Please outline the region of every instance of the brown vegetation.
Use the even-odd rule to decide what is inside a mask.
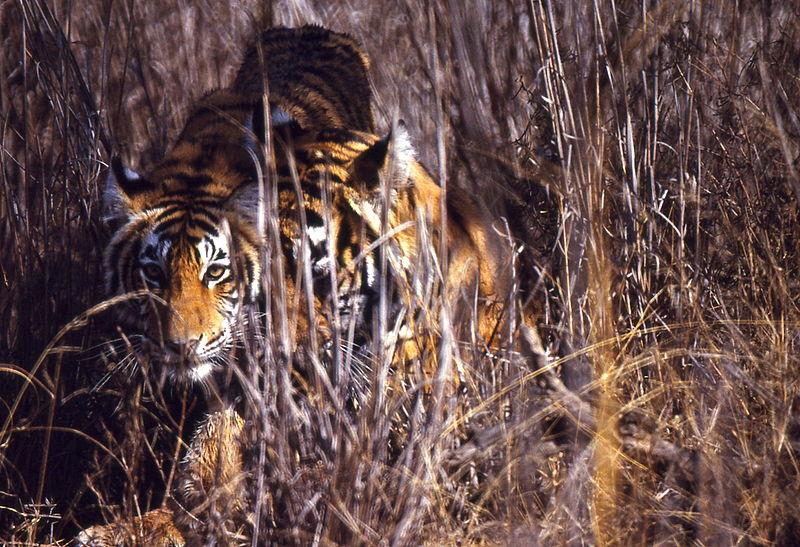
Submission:
[[[395,393],[355,416],[337,412],[337,392],[321,389],[317,398],[292,397],[288,366],[281,359],[280,317],[267,317],[247,349],[258,358],[240,374],[258,389],[247,394],[259,533],[276,541],[407,544],[453,542],[788,544],[800,541],[800,399],[798,250],[800,186],[800,10],[787,2],[483,2],[319,2],[312,0],[262,3],[0,0],[0,541],[54,542],[74,536],[79,529],[156,509],[175,483],[175,466],[207,400],[188,388],[159,385],[137,367],[119,363],[101,342],[122,335],[109,329],[101,286],[99,190],[110,153],[148,163],[163,156],[194,98],[230,81],[248,37],[259,25],[316,22],[353,34],[371,55],[377,126],[384,132],[396,116],[405,119],[421,159],[444,184],[469,189],[506,218],[528,248],[520,256],[521,273],[538,281],[532,295],[541,311],[540,329],[552,356],[551,368],[516,350],[520,332],[509,329],[503,350],[492,355],[443,335],[440,356],[464,369],[466,403],[435,392],[431,406],[411,414],[413,435],[397,459],[385,453],[389,430],[385,409],[416,398]],[[439,411],[464,403],[464,416]],[[370,373],[384,372],[379,358]]]

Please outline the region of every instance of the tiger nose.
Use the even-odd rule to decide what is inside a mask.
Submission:
[[[193,338],[186,341],[165,341],[164,346],[171,351],[178,354],[186,354],[194,352],[199,347],[201,336],[197,338]]]

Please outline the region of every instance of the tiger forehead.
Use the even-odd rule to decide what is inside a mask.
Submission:
[[[151,178],[159,184],[165,191],[196,190],[215,197],[222,196],[253,179],[255,167],[254,160],[244,147],[246,136],[221,134],[211,138],[207,135],[201,139],[196,135],[178,141],[165,160],[161,162],[151,174]]]
[[[194,237],[184,233],[177,236],[166,237],[161,233],[153,231],[145,241],[140,254],[140,258],[164,264],[182,264],[192,262],[201,265],[213,262],[224,264],[230,264],[230,254],[227,238],[219,236],[213,236],[206,234],[200,237]]]

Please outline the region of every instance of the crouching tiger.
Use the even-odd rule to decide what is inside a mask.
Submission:
[[[262,33],[262,43],[278,40],[302,59],[307,49],[331,47],[327,55],[317,55],[321,63],[342,64],[354,85],[354,98],[341,93],[342,83],[323,93],[301,89],[310,73],[321,74],[298,61],[292,73],[292,57],[276,55],[281,69],[270,68],[270,57],[264,56],[270,78],[268,104],[261,102],[261,89],[244,66],[232,87],[209,94],[197,104],[177,141],[162,162],[140,176],[114,160],[105,192],[106,218],[117,228],[104,256],[108,290],[112,295],[145,288],[152,295],[120,311],[120,322],[141,341],[156,367],[176,381],[202,381],[229,364],[241,329],[242,308],[254,305],[261,294],[263,233],[265,184],[277,194],[277,221],[286,287],[298,320],[294,346],[301,349],[313,334],[326,353],[336,352],[335,340],[351,339],[353,352],[367,351],[382,312],[385,330],[399,339],[392,361],[400,373],[406,362],[423,362],[426,375],[434,372],[440,325],[431,307],[419,304],[441,295],[454,317],[472,316],[483,344],[491,348],[512,294],[511,253],[502,228],[472,196],[453,188],[446,193],[417,160],[406,127],[397,123],[385,137],[372,134],[365,57],[348,38],[315,27],[294,30],[281,29]],[[200,427],[181,466],[173,504],[135,520],[87,529],[77,539],[82,545],[105,545],[134,541],[164,545],[202,542],[203,527],[198,516],[207,510],[210,492],[242,518],[228,527],[234,535],[248,518],[247,495],[240,486],[244,474],[241,418],[230,410],[215,413]],[[273,164],[262,156],[262,137],[271,125]],[[258,56],[252,52],[245,57],[246,65]]]

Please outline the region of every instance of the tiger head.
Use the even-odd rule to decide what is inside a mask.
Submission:
[[[145,177],[125,167],[116,158],[112,163],[104,194],[104,218],[114,232],[103,258],[108,294],[115,295],[137,292],[141,294],[119,307],[119,318],[131,340],[139,341],[144,352],[163,364],[168,375],[176,380],[201,381],[228,358],[241,322],[242,305],[255,299],[259,288],[260,266],[258,256],[260,246],[255,221],[258,199],[258,185],[223,184],[206,174],[158,167]],[[233,193],[225,188],[242,188]]]

